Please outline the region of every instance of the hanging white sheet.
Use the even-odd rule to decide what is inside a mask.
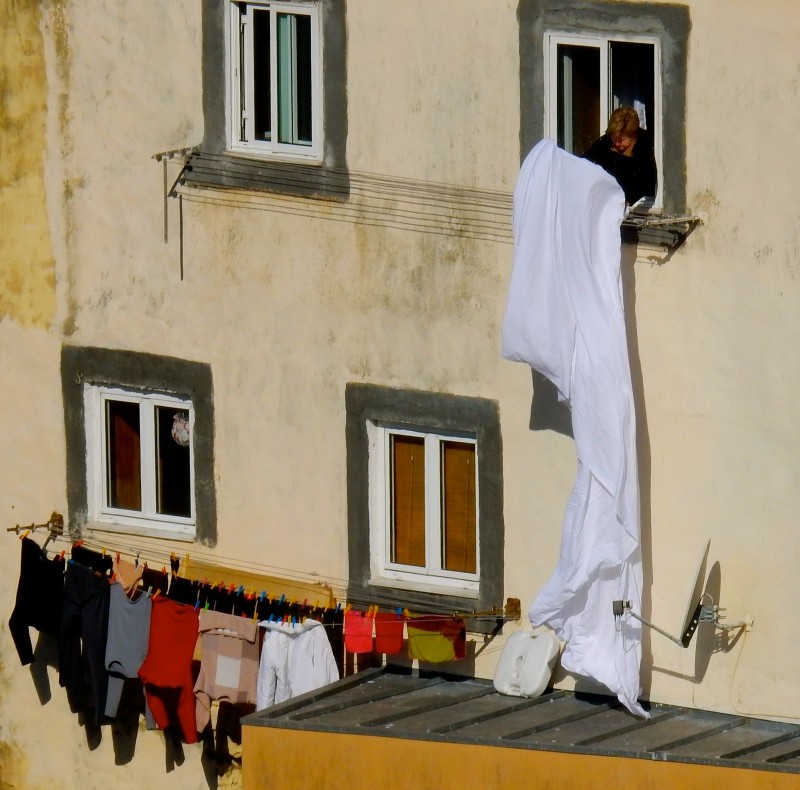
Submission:
[[[566,507],[559,558],[556,569],[531,606],[529,614],[533,626],[549,625],[566,644],[560,661],[566,670],[605,684],[633,714],[647,716],[638,701],[640,690],[641,625],[631,617],[615,623],[611,602],[629,599],[635,612],[640,609],[642,573],[639,539],[639,501],[634,408],[620,280],[620,226],[625,210],[624,194],[613,177],[596,165],[560,150],[552,140],[544,139],[533,148],[522,165],[514,194],[514,259],[502,335],[502,356],[527,363],[552,381],[571,410],[578,466],[576,480]]]

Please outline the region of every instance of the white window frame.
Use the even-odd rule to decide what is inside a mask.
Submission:
[[[477,439],[463,434],[409,428],[367,421],[367,432],[369,447],[369,471],[370,553],[371,575],[370,584],[430,592],[455,594],[477,597],[479,591],[480,571],[479,479]],[[392,434],[423,438],[425,450],[426,552],[426,568],[391,563],[391,522],[390,438]],[[474,574],[443,569],[441,530],[441,516],[440,445],[446,441],[475,445],[476,549],[476,570]]]
[[[543,35],[545,100],[544,105],[544,136],[556,140],[558,117],[557,53],[559,44],[599,48],[600,56],[600,95],[607,98],[600,106],[600,128],[598,136],[603,134],[607,126],[613,100],[611,93],[611,44],[617,42],[653,45],[654,51],[654,98],[653,143],[658,175],[657,193],[652,211],[660,211],[663,206],[663,111],[661,68],[661,43],[657,37],[619,34],[600,35],[588,33],[584,35],[557,31],[548,31]]]
[[[86,437],[88,526],[129,533],[186,540],[194,540],[196,511],[195,499],[194,440],[194,409],[191,400],[162,393],[143,393],[119,388],[87,384],[84,389],[84,406]],[[183,517],[156,513],[155,414],[155,407],[175,408],[189,411],[190,495],[191,517]],[[142,487],[142,511],[134,511],[110,507],[108,503],[107,476],[107,433],[105,403],[110,400],[137,403],[140,407],[140,463]]]
[[[228,110],[228,149],[234,152],[264,158],[284,160],[299,160],[309,163],[320,163],[322,159],[322,136],[324,127],[322,95],[322,61],[321,13],[318,1],[292,2],[285,0],[253,0],[241,3],[230,0],[227,18],[228,72],[226,103]],[[253,48],[251,19],[254,9],[268,12],[273,18],[271,26],[271,110],[273,137],[277,138],[278,120],[278,52],[275,17],[278,13],[310,16],[311,24],[312,138],[311,145],[291,144],[253,139],[253,118],[247,107],[252,105],[253,88],[252,77]],[[246,140],[242,140],[242,124],[244,124]],[[240,63],[244,63],[245,74],[241,73]]]

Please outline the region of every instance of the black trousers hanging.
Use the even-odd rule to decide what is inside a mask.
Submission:
[[[88,722],[96,725],[100,725],[105,708],[108,684],[108,675],[105,665],[105,654],[107,641],[110,585],[106,577],[71,560],[66,566],[59,655],[59,681],[61,686],[66,688],[71,710],[85,714]]]

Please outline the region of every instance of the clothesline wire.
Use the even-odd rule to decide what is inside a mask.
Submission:
[[[222,573],[226,570],[251,573],[255,575],[267,575],[280,576],[287,581],[317,584],[329,588],[335,599],[346,601],[349,605],[378,606],[397,611],[397,597],[377,592],[366,585],[335,577],[322,577],[318,574],[299,571],[295,569],[242,560],[234,557],[227,557],[197,550],[196,546],[182,556],[174,550],[130,545],[136,542],[128,536],[124,537],[108,534],[101,537],[91,534],[79,539],[85,547],[113,555],[117,553],[146,564],[151,571],[163,568],[169,572],[171,558],[177,557],[183,564],[188,553],[191,568],[192,557],[216,568]],[[501,621],[506,622],[518,619],[517,617],[506,616],[502,607],[490,612],[468,612],[447,609],[446,615],[477,621]],[[414,615],[415,622],[424,622],[424,614],[434,614],[431,609],[436,608],[441,611],[442,607],[432,607],[429,600],[414,595],[413,591],[404,591],[404,608],[429,610],[422,615]],[[57,536],[56,541],[72,546],[76,541],[73,536]],[[256,590],[256,594],[270,590]],[[337,596],[337,588],[343,593]]]

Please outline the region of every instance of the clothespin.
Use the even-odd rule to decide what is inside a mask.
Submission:
[[[121,560],[119,551],[117,551],[115,557],[117,565],[118,564],[119,564]]]
[[[80,546],[84,544],[84,539],[81,539],[73,543],[73,548],[79,547]]]
[[[137,549],[134,564],[135,568],[138,568],[139,564],[140,555],[140,551],[138,550]]]
[[[102,547],[101,550],[101,555],[104,559],[106,555],[106,551],[105,547]]]
[[[401,619],[403,615],[403,611],[401,607],[397,607],[396,611],[396,615],[398,619]]]
[[[65,550],[62,550],[59,556],[59,560],[63,560],[65,556]]]
[[[352,608],[350,603],[347,603],[345,607],[345,613],[347,613]]]
[[[30,534],[31,530],[28,529],[19,536],[20,541],[21,540],[25,538]]]
[[[283,604],[285,600],[285,596],[283,593],[280,597],[279,604]]]
[[[244,588],[243,585],[240,585],[237,591],[237,595],[241,596],[244,592]]]
[[[303,609],[307,608],[307,603],[308,599],[306,597],[303,602],[302,607]]]
[[[336,609],[335,608],[336,613],[340,612],[342,607],[341,606],[341,602],[337,602]]]
[[[152,586],[148,586],[147,592],[147,596],[150,597],[152,597]]]

